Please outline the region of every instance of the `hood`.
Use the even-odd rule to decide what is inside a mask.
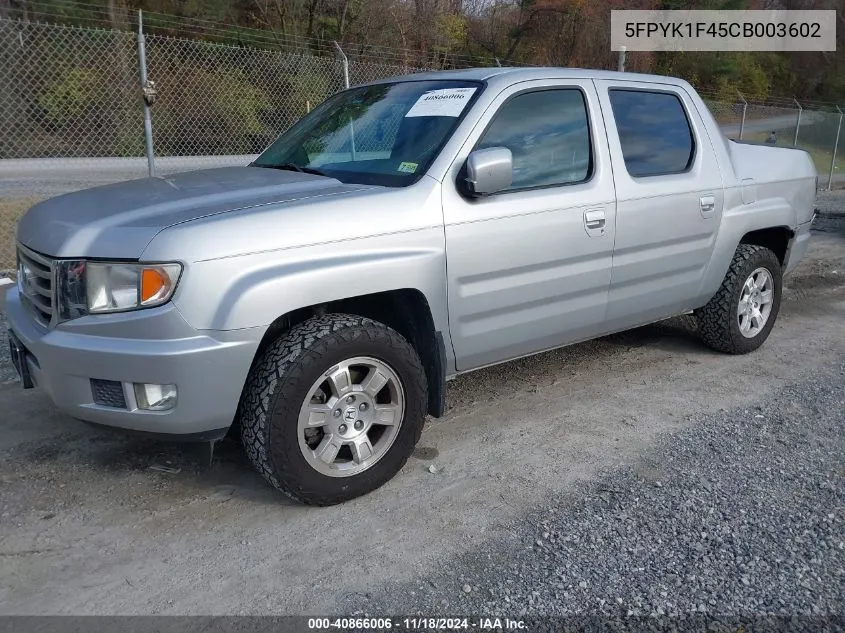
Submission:
[[[140,179],[88,189],[60,196],[35,205],[20,219],[16,235],[19,242],[34,250],[53,257],[89,257],[127,259],[138,258],[155,235],[167,227],[208,216],[266,204],[291,202],[326,195],[336,195],[364,188],[360,185],[346,185],[332,178],[298,172],[254,167],[227,167],[175,174],[171,176]]]

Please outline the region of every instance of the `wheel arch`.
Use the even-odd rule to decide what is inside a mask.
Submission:
[[[318,303],[293,310],[279,316],[270,324],[260,342],[253,360],[253,366],[272,342],[296,325],[312,317],[335,313],[352,314],[368,318],[386,325],[400,333],[416,350],[424,367],[428,384],[428,413],[434,417],[441,417],[445,410],[445,390],[447,366],[446,349],[443,333],[436,329],[430,305],[424,293],[414,288],[401,288]]]
[[[745,233],[740,240],[740,244],[751,244],[764,247],[774,252],[782,266],[785,263],[790,244],[796,233],[787,226],[774,226],[755,230]]]
[[[782,266],[787,261],[791,242],[794,236],[795,212],[785,201],[767,199],[748,205],[744,205],[728,211],[721,217],[721,223],[712,247],[710,262],[702,282],[700,292],[692,308],[701,307],[711,299],[718,290],[734,256],[740,244],[753,244],[766,247],[774,251]]]

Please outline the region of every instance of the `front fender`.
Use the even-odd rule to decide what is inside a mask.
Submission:
[[[374,293],[407,288],[418,290],[424,295],[431,309],[435,329],[447,332],[445,284],[446,266],[442,227],[433,227],[403,233],[195,262],[191,265],[173,301],[189,323],[197,329],[228,330],[267,326],[280,316],[300,308]]]

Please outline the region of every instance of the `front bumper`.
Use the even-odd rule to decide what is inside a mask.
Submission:
[[[5,309],[8,324],[25,349],[24,359],[34,383],[44,390],[58,408],[76,418],[103,426],[186,439],[212,439],[223,436],[233,421],[243,386],[262,334],[259,328],[226,332],[193,330],[172,304],[152,309],[120,314],[89,316],[64,323],[51,330],[36,323],[20,300],[17,287],[6,292]],[[177,405],[168,411],[148,411],[137,408],[132,383],[176,384],[178,389]],[[122,384],[125,403],[124,408],[95,404],[91,379],[117,381]]]

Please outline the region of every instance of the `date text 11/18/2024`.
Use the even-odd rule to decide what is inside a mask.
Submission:
[[[389,630],[393,629],[402,630],[473,630],[506,631],[524,631],[528,628],[523,620],[497,617],[456,618],[414,616],[398,618],[383,617],[308,618],[308,629],[317,631],[324,630]]]

